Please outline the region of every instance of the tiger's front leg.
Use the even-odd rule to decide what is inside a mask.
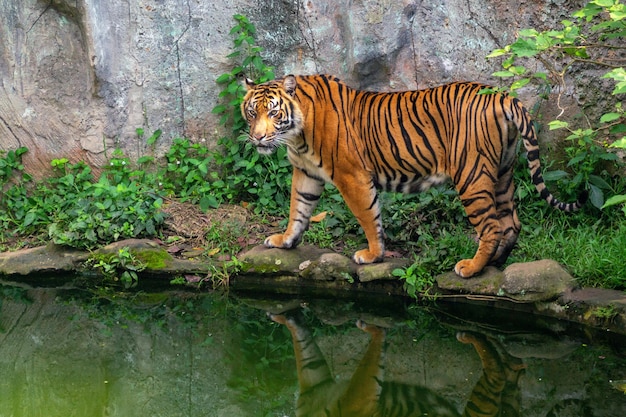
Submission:
[[[286,249],[295,247],[300,243],[303,233],[308,229],[310,217],[318,202],[324,187],[324,182],[318,179],[308,176],[300,169],[294,167],[293,171],[290,201],[290,211],[288,225],[284,234],[277,234],[267,237],[264,243],[266,247],[273,248],[282,248]]]
[[[367,264],[371,263],[382,262],[384,258],[384,236],[381,216],[378,199],[378,193],[371,178],[367,172],[358,172],[354,173],[343,173],[343,175],[337,175],[341,180],[336,182],[336,185],[347,205],[358,221],[364,232],[368,243],[368,249],[363,249],[355,252],[352,259],[358,264]]]

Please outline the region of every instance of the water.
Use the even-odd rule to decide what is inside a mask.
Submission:
[[[245,294],[136,293],[124,296],[108,291],[94,292],[52,289],[27,290],[0,285],[0,417],[183,416],[313,416],[325,409],[333,415],[374,416],[377,408],[384,415],[463,415],[464,410],[480,409],[488,415],[533,416],[626,416],[626,343],[623,337],[578,327],[571,324],[461,304],[441,304],[419,307],[383,296],[367,299],[290,299],[252,298]],[[390,413],[404,406],[421,413]]]

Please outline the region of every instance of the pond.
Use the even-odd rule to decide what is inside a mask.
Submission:
[[[403,299],[381,296],[350,299],[286,298],[238,293],[141,292],[124,294],[105,290],[27,289],[0,284],[0,417],[141,416],[229,416],[418,416],[496,415],[519,416],[626,416],[626,345],[624,337],[557,321],[462,303],[429,303],[420,307]]]

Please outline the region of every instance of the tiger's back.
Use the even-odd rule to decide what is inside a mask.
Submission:
[[[505,94],[481,94],[485,86],[475,83],[454,83],[426,90],[389,93],[366,92],[353,89],[332,76],[314,75],[285,78],[257,86],[251,85],[242,105],[242,112],[250,124],[250,139],[263,154],[284,143],[294,169],[289,223],[284,234],[270,236],[265,243],[271,247],[291,248],[298,244],[326,182],[334,183],[361,225],[368,241],[368,248],[356,252],[353,259],[358,263],[382,262],[384,251],[383,232],[376,188],[404,192],[418,192],[450,178],[458,192],[467,214],[479,237],[479,246],[474,258],[459,261],[455,267],[456,273],[466,278],[478,274],[487,264],[502,265],[507,258],[517,239],[520,227],[513,201],[513,169],[518,131],[528,152],[529,166],[534,183],[541,196],[558,209],[569,211],[577,209],[581,203],[560,203],[546,188],[542,178],[535,130],[527,111],[518,100]]]

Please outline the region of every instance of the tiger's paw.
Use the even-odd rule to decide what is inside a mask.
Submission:
[[[381,262],[383,261],[384,255],[383,253],[377,254],[373,252],[368,249],[358,250],[353,256],[354,263],[361,264],[367,264]]]
[[[384,335],[385,331],[381,327],[371,324],[366,323],[365,321],[359,319],[356,323],[357,328],[372,335]]]
[[[457,340],[462,343],[467,344],[475,344],[479,342],[479,341],[474,333],[468,332],[459,331],[456,335]]]
[[[455,266],[454,270],[456,274],[463,278],[470,278],[475,275],[482,271],[483,267],[477,268],[475,262],[471,259],[466,259],[458,262]]]
[[[269,248],[279,248],[288,249],[294,247],[293,243],[284,238],[285,234],[276,234],[265,238],[264,245]]]
[[[287,318],[285,315],[279,314],[275,314],[268,312],[267,315],[271,320],[277,323],[285,325],[287,324]]]

